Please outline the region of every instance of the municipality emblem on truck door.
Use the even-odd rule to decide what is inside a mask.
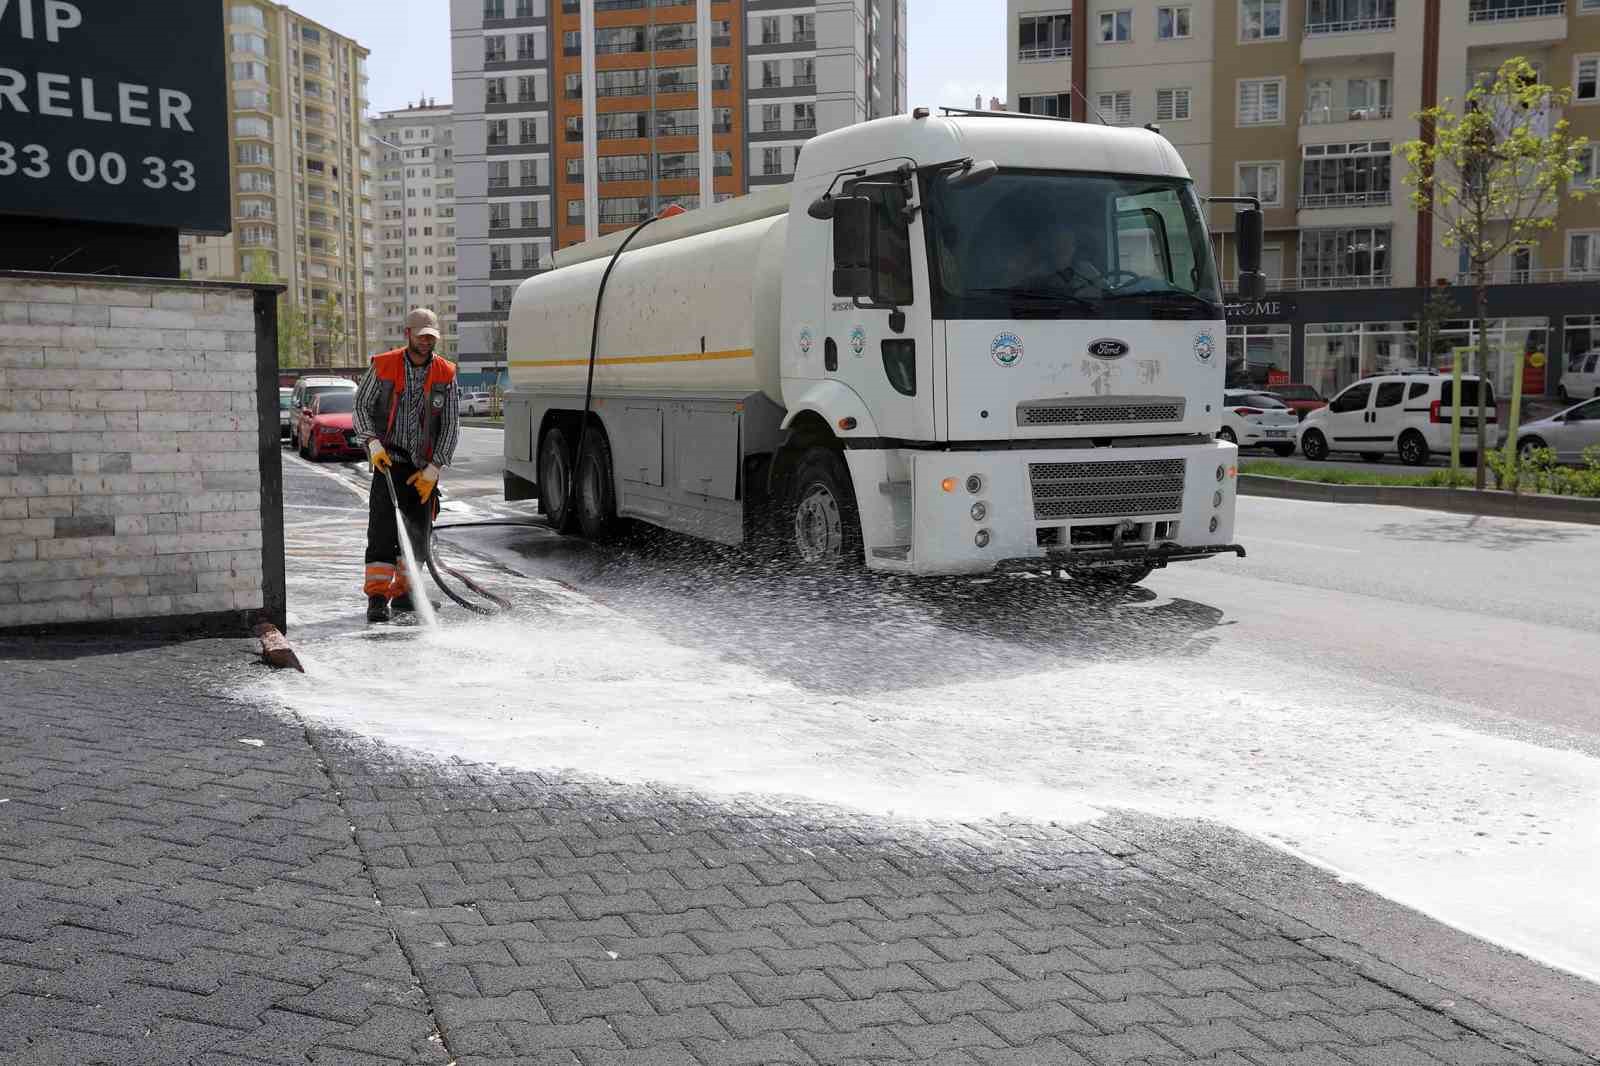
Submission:
[[[857,357],[862,357],[866,344],[866,331],[862,326],[858,325],[851,330],[849,337],[849,343],[852,353]]]
[[[991,345],[991,356],[999,366],[1007,368],[1015,366],[1023,357],[1024,347],[1021,338],[1013,332],[1002,332],[995,337]]]
[[[1216,351],[1214,336],[1209,332],[1201,332],[1195,338],[1193,351],[1198,362],[1207,366],[1211,365]]]

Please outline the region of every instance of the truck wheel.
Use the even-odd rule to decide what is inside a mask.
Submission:
[[[842,568],[858,564],[862,557],[859,513],[847,468],[840,453],[827,447],[811,447],[803,456],[790,480],[787,539],[794,557],[801,565]]]
[[[546,434],[540,447],[539,458],[539,504],[555,532],[567,533],[571,522],[573,509],[570,504],[572,449],[562,428],[552,427]]]
[[[592,428],[583,441],[583,454],[579,457],[576,472],[577,491],[576,520],[579,528],[585,537],[596,542],[607,540],[616,532],[617,518],[611,456],[608,443],[603,433]]]

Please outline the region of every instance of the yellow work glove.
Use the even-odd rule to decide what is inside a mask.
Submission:
[[[387,471],[392,465],[392,459],[377,438],[372,438],[366,444],[370,464],[377,473]]]
[[[407,479],[407,484],[415,488],[421,501],[426,503],[433,493],[440,475],[440,470],[436,465],[430,464],[417,472]]]

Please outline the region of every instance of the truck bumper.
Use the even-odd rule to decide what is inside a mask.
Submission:
[[[866,561],[870,569],[921,575],[981,574],[1001,569],[1076,569],[1128,564],[1163,566],[1168,562],[1244,552],[1233,541],[1238,448],[1221,440],[1159,447],[968,451],[940,451],[907,449],[853,450],[847,453],[862,521]]]

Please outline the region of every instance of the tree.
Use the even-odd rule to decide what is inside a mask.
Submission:
[[[1419,212],[1431,212],[1439,222],[1444,246],[1462,249],[1470,261],[1478,324],[1478,371],[1485,381],[1489,376],[1489,272],[1494,261],[1508,252],[1537,245],[1540,235],[1555,227],[1554,209],[1581,166],[1579,155],[1588,139],[1570,136],[1567,120],[1555,118],[1555,111],[1571,103],[1572,90],[1539,83],[1535,69],[1521,56],[1503,62],[1491,81],[1481,81],[1468,92],[1460,114],[1453,110],[1451,99],[1417,114],[1424,136],[1400,146],[1410,169],[1403,180],[1412,187],[1411,200]],[[1486,476],[1487,389],[1479,388],[1476,488],[1484,489]],[[1581,190],[1568,193],[1581,199]]]
[[[280,367],[294,368],[309,364],[309,326],[303,313],[291,303],[286,291],[279,294],[277,311],[278,321],[278,363]],[[269,252],[256,252],[248,255],[248,265],[243,281],[255,284],[284,284],[284,280],[273,271]]]
[[[1448,285],[1442,281],[1426,293],[1418,318],[1418,358],[1423,365],[1432,366],[1438,357],[1449,352],[1451,346],[1444,334],[1446,323],[1462,318],[1461,310],[1451,295]]]
[[[349,339],[345,316],[341,307],[330,294],[322,303],[318,309],[321,328],[326,335],[326,344],[332,360],[331,365],[336,365],[347,356],[345,349]]]

